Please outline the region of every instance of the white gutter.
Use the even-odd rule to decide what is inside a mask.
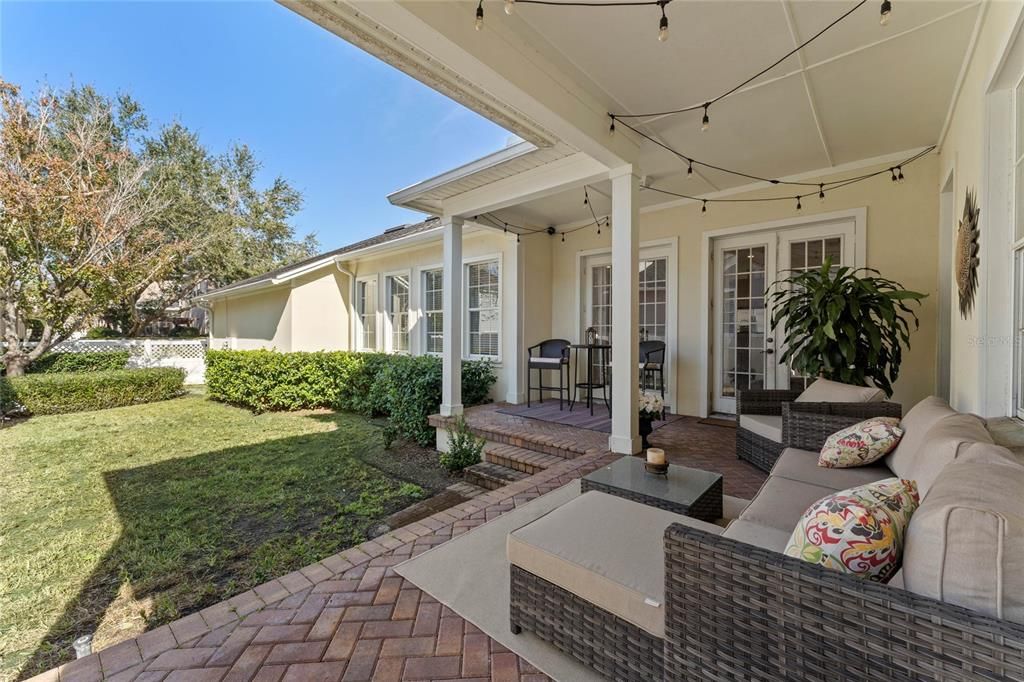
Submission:
[[[349,314],[347,336],[348,334],[348,346],[349,350],[355,350],[354,339],[354,307],[355,285],[355,274],[342,266],[340,257],[335,257],[335,266],[340,272],[348,277],[349,281],[349,287],[348,310]]]

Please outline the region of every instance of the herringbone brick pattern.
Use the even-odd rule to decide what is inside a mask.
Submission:
[[[85,682],[133,680],[175,682],[266,682],[470,679],[534,682],[548,678],[394,572],[394,566],[610,462],[616,457],[604,449],[605,435],[576,434],[575,457],[532,476],[393,531],[184,618],[33,678],[53,682]],[[735,459],[731,441],[725,451],[707,460],[725,472],[727,484],[734,468],[745,477],[751,467]],[[544,428],[547,445],[560,448],[573,434]],[[467,419],[495,419],[492,409],[468,413]],[[685,429],[665,437],[683,438]],[[720,439],[729,434],[707,432]]]

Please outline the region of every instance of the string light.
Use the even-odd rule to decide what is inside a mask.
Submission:
[[[513,15],[514,11],[514,6],[515,0],[505,0],[504,7],[505,14],[509,16]]]
[[[615,133],[616,128],[615,124],[616,118],[614,115],[609,114],[611,121],[609,128],[609,134],[613,136]]]
[[[896,166],[828,182],[806,183],[791,183],[779,180],[776,184],[792,184],[817,187],[819,199],[824,200],[825,193],[880,176],[886,172],[890,172],[893,181],[897,183],[902,175],[902,166],[911,164],[934,151],[936,147],[933,145],[906,159]],[[711,199],[658,188],[647,184],[642,189],[678,198],[701,203],[701,212],[706,213],[708,203],[752,203],[786,201],[792,201],[796,198],[798,210],[802,209],[802,199],[811,194],[793,195],[753,198],[715,198]]]
[[[702,130],[706,130],[709,124],[708,107],[732,95],[770,71],[816,40],[852,14],[868,1],[860,0],[856,4],[809,38],[764,68],[732,87],[704,103],[670,110],[639,113],[620,113],[613,115],[621,119],[630,118],[652,118],[668,116],[703,109]],[[606,6],[656,4],[661,6],[664,16],[664,7],[661,0],[654,2],[602,2],[538,0],[516,0],[521,3],[550,4],[560,4],[576,6]],[[883,0],[883,18],[888,16],[885,12],[887,6],[891,12],[891,0]],[[667,29],[667,18],[665,18],[662,25]]]
[[[904,181],[904,173],[903,175],[902,167],[897,167],[897,183],[901,185]]]
[[[482,1],[484,0],[479,0],[478,5],[475,16],[475,28],[477,31],[481,31],[483,27],[484,9],[483,11]]]
[[[561,242],[564,243],[565,243],[565,232],[562,232],[561,235]]]
[[[892,5],[890,0],[883,0],[880,9],[880,26],[887,26],[889,23],[892,10]]]
[[[693,172],[693,163],[692,159],[688,159],[688,163],[687,174],[688,176],[692,176]]]
[[[710,121],[708,112],[710,103],[706,103],[703,108],[704,108],[701,131],[705,132],[709,129],[710,125]]]
[[[665,12],[665,6],[669,0],[662,0],[659,4],[661,11],[661,16],[659,24],[659,29],[658,38],[659,42],[663,42],[667,41],[669,36],[667,16]]]

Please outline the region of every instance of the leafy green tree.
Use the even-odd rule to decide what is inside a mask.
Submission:
[[[108,100],[89,87],[73,88],[61,94],[43,90],[34,101],[25,100],[17,87],[0,80],[0,299],[0,325],[5,343],[0,359],[8,376],[22,375],[29,364],[102,311],[122,290],[142,277],[144,264],[171,258],[178,245],[165,242],[150,221],[164,208],[159,194],[147,181],[150,165],[135,154],[132,147],[146,120],[130,97]],[[36,346],[24,347],[21,331],[34,327],[39,331]]]

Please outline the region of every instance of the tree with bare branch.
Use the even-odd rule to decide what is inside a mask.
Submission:
[[[84,87],[61,93],[43,91],[32,102],[25,99],[16,86],[0,80],[0,304],[0,329],[4,332],[2,362],[8,376],[21,375],[34,360],[107,308],[129,286],[146,277],[151,269],[181,256],[182,243],[165,239],[152,220],[166,207],[159,188],[151,181],[149,163],[132,150],[136,135],[145,128],[145,120],[136,104],[125,96],[113,102]],[[19,332],[33,319],[40,330],[38,342],[30,349]]]

